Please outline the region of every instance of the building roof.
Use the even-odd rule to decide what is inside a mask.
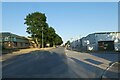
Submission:
[[[22,42],[30,42],[28,41],[30,40],[25,37],[21,36],[8,32],[4,32],[0,33],[0,38],[1,36],[0,41],[0,42],[7,41]]]
[[[87,35],[86,37],[87,37],[94,34],[105,34],[116,33],[120,33],[120,32],[99,32],[95,33],[92,33]]]
[[[100,34],[105,34],[116,33],[120,33],[120,32],[95,32],[97,33],[93,33],[89,34],[85,37],[80,38],[80,40],[87,39],[87,37],[91,36],[89,35]]]
[[[21,36],[8,32],[2,32],[1,34],[0,32],[0,36],[4,37],[7,36],[18,38],[27,39],[26,37]]]
[[[94,34],[105,34],[116,33],[120,33],[120,32],[98,32],[96,33],[91,33]]]

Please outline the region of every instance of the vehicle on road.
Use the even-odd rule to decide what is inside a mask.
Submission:
[[[59,48],[58,44],[57,46],[56,44],[56,48]]]

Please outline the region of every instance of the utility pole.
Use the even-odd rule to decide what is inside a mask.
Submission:
[[[71,43],[70,41],[71,45],[70,43],[71,49],[72,51],[72,46],[73,40],[72,42],[73,38],[69,38],[71,39]]]
[[[44,47],[43,38],[43,26],[42,29],[42,49]]]

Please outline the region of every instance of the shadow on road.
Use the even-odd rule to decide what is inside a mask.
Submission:
[[[43,77],[51,78],[56,77],[54,78],[64,77],[68,76],[66,74],[68,71],[67,59],[65,55],[62,55],[65,53],[60,54],[55,52],[46,51],[42,51],[36,50],[37,51],[33,51],[29,53],[24,54],[14,57],[11,59],[5,60],[7,61],[2,62],[3,66],[2,70],[3,74],[2,73],[3,78],[14,78],[18,77],[17,78],[21,77],[36,78],[36,77],[39,78],[45,78]]]
[[[93,64],[97,65],[104,64],[102,62],[96,61],[92,59],[84,59],[84,60]]]
[[[78,65],[84,69],[85,69],[86,73],[84,74],[87,75],[91,78],[100,78],[104,70],[100,68],[87,63],[81,61],[75,58],[71,57],[70,58],[75,61]],[[93,74],[94,74],[94,75],[93,76]],[[91,76],[90,77],[90,75],[91,75]]]
[[[99,57],[105,59],[109,61],[116,62],[116,61],[120,61],[120,55],[116,53],[98,53],[100,54],[94,53],[90,53],[91,55]]]
[[[95,56],[108,60],[114,62],[120,61],[120,52],[118,51],[119,52],[111,51],[85,51],[78,49],[73,49],[71,50],[76,51],[82,53],[87,53],[92,55]],[[70,50],[69,48],[68,50]]]

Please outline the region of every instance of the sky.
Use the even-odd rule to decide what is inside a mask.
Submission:
[[[111,32],[118,31],[118,3],[116,2],[2,2],[2,32],[9,32],[22,36],[29,36],[26,32],[27,25],[24,25],[24,19],[29,13],[38,12],[45,13],[45,14],[47,18],[47,23],[55,29],[57,34],[59,34],[62,38],[64,42],[64,43],[72,38],[75,39],[87,36],[89,34],[97,32]]]

